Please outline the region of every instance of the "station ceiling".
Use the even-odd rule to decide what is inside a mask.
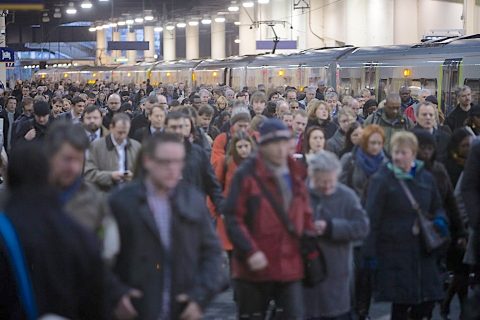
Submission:
[[[197,17],[201,18],[205,15],[215,14],[220,11],[226,12],[228,4],[232,1],[226,0],[110,0],[106,1],[96,0],[89,0],[93,6],[91,9],[81,9],[81,3],[86,0],[45,0],[45,9],[43,12],[37,11],[22,11],[12,12],[9,16],[7,22],[18,26],[41,25],[47,28],[56,28],[59,25],[75,22],[86,22],[107,21],[111,19],[122,19],[144,15],[146,10],[151,10],[157,21],[171,21],[177,19],[184,19],[190,17]],[[65,11],[71,2],[77,9],[76,15],[67,15]],[[49,22],[43,22],[42,17],[48,13]],[[56,11],[61,13],[61,18],[55,18],[54,14]]]

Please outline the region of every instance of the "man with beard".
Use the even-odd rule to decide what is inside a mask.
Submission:
[[[109,132],[107,128],[102,125],[102,114],[98,106],[92,105],[88,105],[85,109],[84,113],[82,117],[82,121],[83,127],[88,138],[90,142],[92,142],[98,139],[106,136]]]
[[[23,122],[19,124],[18,129],[18,134],[15,136],[14,145],[22,142],[29,141],[42,141],[49,125],[50,108],[48,103],[44,101],[38,101],[34,103],[33,110],[34,118]]]

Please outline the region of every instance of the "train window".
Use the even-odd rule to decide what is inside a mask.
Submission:
[[[478,104],[479,103],[480,91],[480,79],[465,79],[464,84],[470,87],[472,92],[472,101],[474,104]]]
[[[456,59],[446,59],[443,65],[443,79],[442,84],[441,103],[441,107],[444,114],[448,114],[456,105],[456,101],[455,90],[458,85],[459,81],[459,71],[462,58]]]

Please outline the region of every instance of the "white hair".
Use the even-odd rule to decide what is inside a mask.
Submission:
[[[318,172],[334,172],[338,175],[340,175],[342,168],[341,164],[337,156],[333,153],[329,151],[323,150],[315,154],[310,160],[308,168],[310,175],[314,174]]]

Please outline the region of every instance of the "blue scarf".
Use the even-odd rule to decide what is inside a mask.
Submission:
[[[383,162],[385,157],[383,151],[377,155],[375,156],[370,155],[366,153],[361,149],[363,148],[358,148],[356,154],[356,158],[357,162],[362,170],[365,172],[368,177],[375,173],[379,169]]]

